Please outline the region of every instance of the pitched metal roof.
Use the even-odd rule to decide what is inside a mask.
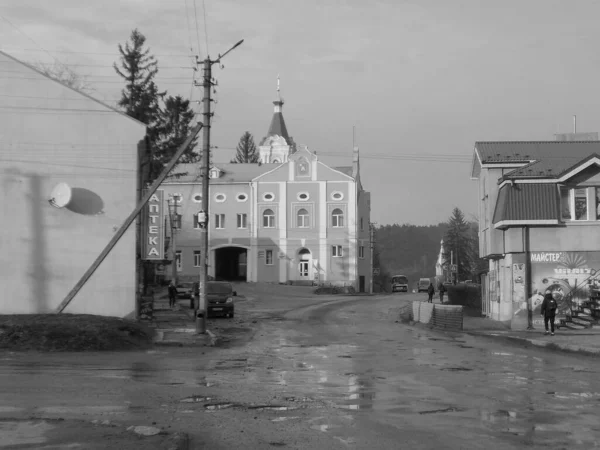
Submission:
[[[506,174],[500,181],[510,179],[533,178],[558,178],[568,172],[585,163],[590,159],[595,158],[600,158],[597,153],[585,153],[578,155],[566,155],[558,157],[544,157],[544,159],[529,164],[523,167],[514,170]]]
[[[556,184],[542,183],[538,184],[528,183],[518,183],[513,185],[506,184],[500,188],[493,217],[493,224],[497,224],[503,222],[524,222],[559,221],[559,192]]]
[[[268,171],[273,169],[273,165],[266,165],[235,163],[218,163],[211,166],[217,168],[222,171],[221,177],[216,179],[211,179],[211,184],[222,184],[240,182],[250,182],[256,177]],[[201,178],[200,174],[201,168],[201,163],[192,163],[188,164],[179,164],[173,169],[170,176],[165,180],[164,184],[178,184],[201,183]],[[174,175],[180,174],[179,177]]]
[[[340,166],[338,167],[332,167],[332,169],[336,170],[345,174],[351,177],[353,177],[353,167],[351,166]]]
[[[582,159],[593,153],[600,153],[600,141],[503,141],[498,142],[476,142],[475,149],[478,153],[482,163],[529,163],[534,161],[547,160],[559,161],[562,159]]]

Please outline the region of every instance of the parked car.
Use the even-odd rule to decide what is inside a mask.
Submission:
[[[396,291],[404,292],[408,292],[408,280],[406,276],[402,275],[396,275],[392,277],[391,285],[392,283],[392,292],[398,292]]]
[[[228,282],[214,281],[209,281],[207,284],[207,295],[208,305],[207,309],[208,315],[218,315],[233,318],[235,306],[234,297],[237,297],[237,292],[233,290],[232,284]]]
[[[192,282],[183,282],[178,284],[176,287],[177,291],[177,298],[180,299],[189,299],[193,297],[193,291],[194,283]]]
[[[429,278],[420,278],[418,282],[417,289],[418,292],[427,292],[428,290],[428,288],[431,282]]]

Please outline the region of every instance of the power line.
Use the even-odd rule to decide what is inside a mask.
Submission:
[[[187,0],[184,0],[185,4],[185,9],[186,19],[188,31],[188,36],[190,47],[190,51],[192,55],[194,53],[193,49],[192,38],[190,22],[189,15],[188,3]]]
[[[16,30],[28,39],[42,51],[44,52],[53,59],[56,63],[61,64],[62,64],[60,61],[44,48],[39,44],[32,38],[24,32],[18,27],[5,17],[1,14],[0,17]]]
[[[74,51],[68,50],[52,50],[53,53],[79,54],[90,55],[98,55],[113,56],[117,56],[115,53],[103,52]],[[40,49],[35,49],[23,48],[15,50],[2,50],[8,53],[12,51],[16,51],[37,52],[43,51],[47,53],[54,58],[48,51],[40,47]],[[175,57],[188,58],[190,55],[184,54],[167,53],[169,54],[155,54],[152,56],[171,57]]]
[[[209,54],[208,34],[207,26],[206,9],[205,0],[203,0],[203,7],[204,21],[206,46],[207,58]]]
[[[194,4],[194,11],[196,30],[197,39],[198,49],[198,53],[200,53],[200,46],[199,27],[197,13],[197,11],[196,0],[193,0]],[[207,53],[207,58],[208,56],[208,51]]]

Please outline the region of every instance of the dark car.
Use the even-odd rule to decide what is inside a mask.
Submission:
[[[237,292],[233,290],[232,284],[228,282],[212,281],[207,282],[207,299],[208,303],[207,308],[208,315],[218,315],[233,318],[234,316],[234,299],[237,295]]]
[[[177,298],[180,299],[188,299],[192,298],[193,294],[193,287],[194,283],[190,282],[181,282],[183,283],[179,283],[176,287],[177,293]]]

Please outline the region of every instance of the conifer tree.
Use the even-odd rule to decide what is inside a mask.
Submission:
[[[145,36],[135,28],[130,35],[130,41],[126,43],[124,48],[120,43],[118,47],[120,55],[120,64],[114,63],[113,66],[118,75],[125,80],[126,85],[122,92],[118,105],[122,107],[128,115],[146,124],[149,128],[149,136],[153,137],[152,129],[155,124],[159,110],[159,100],[165,94],[159,92],[154,79],[158,71],[158,64],[154,56],[150,54],[150,49],[144,47],[146,40]]]
[[[231,163],[257,163],[259,159],[259,155],[252,135],[250,132],[246,131],[241,137],[236,149],[236,153],[235,157],[231,161]]]
[[[168,162],[173,155],[189,136],[193,127],[193,123],[195,115],[190,106],[190,101],[184,99],[180,96],[168,96],[165,100],[162,108],[158,111],[155,129],[156,136],[155,147],[153,154],[153,173],[158,174],[160,171]],[[180,163],[191,163],[198,162],[201,158],[195,150],[198,138],[197,135],[179,160]]]

